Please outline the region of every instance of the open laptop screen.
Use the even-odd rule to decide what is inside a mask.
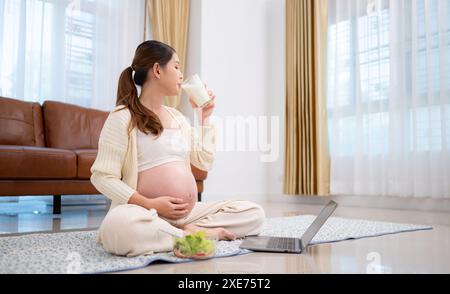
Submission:
[[[302,248],[306,248],[313,238],[315,236],[326,221],[336,208],[337,207],[337,203],[332,200],[321,210],[321,211],[314,221],[313,222],[308,228],[302,236],[301,238],[301,242]]]

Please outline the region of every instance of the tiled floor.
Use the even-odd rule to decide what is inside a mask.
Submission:
[[[339,207],[333,216],[353,218],[432,225],[434,230],[404,233],[379,237],[310,246],[305,254],[298,255],[294,254],[254,253],[246,255],[173,265],[164,263],[153,264],[146,268],[125,273],[289,273],[364,273],[368,272],[397,273],[450,273],[450,213],[405,211],[397,210]],[[51,208],[41,202],[20,206],[19,213],[14,214],[13,210],[17,208],[0,203],[0,231],[5,235],[38,231],[55,231],[94,228],[98,227],[106,212],[106,205],[64,206],[60,216],[51,215]],[[317,214],[321,207],[312,205],[270,203],[264,205],[268,217],[304,214]]]

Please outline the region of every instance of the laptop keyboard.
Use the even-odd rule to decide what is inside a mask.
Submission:
[[[269,248],[284,249],[291,250],[295,250],[295,239],[293,238],[280,238],[276,237],[278,238],[270,238],[268,245]]]

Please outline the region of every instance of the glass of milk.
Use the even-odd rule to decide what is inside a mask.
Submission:
[[[182,83],[181,88],[191,97],[192,97],[197,106],[201,108],[207,104],[212,101],[211,100],[203,83],[198,75],[199,74],[194,74]]]

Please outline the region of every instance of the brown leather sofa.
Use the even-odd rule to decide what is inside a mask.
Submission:
[[[100,132],[109,112],[106,112],[54,101],[45,101],[42,106],[38,103],[28,102],[7,98],[0,97],[0,196],[53,195],[53,213],[59,214],[61,207],[61,195],[75,195],[100,194],[90,182],[90,168],[96,157]],[[203,183],[208,173],[191,166],[193,174],[197,183],[199,201],[203,190]]]

